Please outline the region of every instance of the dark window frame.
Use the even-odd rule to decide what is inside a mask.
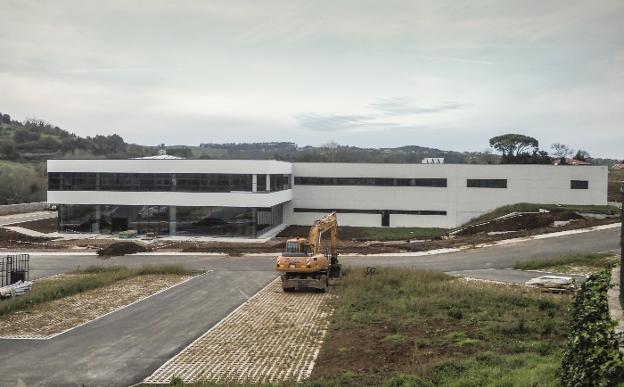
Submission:
[[[577,189],[588,190],[589,188],[589,181],[587,180],[571,180],[570,183],[570,189]]]
[[[321,177],[295,176],[295,185],[307,185],[330,186],[380,186],[421,187],[429,187],[444,188],[448,186],[448,180],[445,178],[387,178],[365,177]]]
[[[466,186],[468,188],[487,188],[500,189],[504,189],[508,188],[508,179],[467,179]]]
[[[308,213],[329,213],[333,212],[347,214],[382,214],[386,213],[390,214],[409,215],[437,215],[446,216],[448,211],[428,210],[387,210],[365,209],[336,209],[338,208],[331,209],[309,208],[294,208],[293,211],[295,212]]]

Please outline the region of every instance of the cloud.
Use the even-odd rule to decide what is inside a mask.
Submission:
[[[393,122],[376,122],[377,117],[373,115],[347,115],[331,114],[327,115],[315,113],[306,113],[295,116],[295,119],[301,127],[311,130],[324,132],[329,131],[365,131],[378,130],[399,125]]]
[[[463,108],[468,105],[455,102],[448,102],[443,104],[430,106],[419,106],[411,103],[408,98],[400,97],[395,97],[397,98],[386,99],[370,105],[371,107],[389,116],[395,116],[416,114],[435,113],[439,113],[452,110],[457,110]]]

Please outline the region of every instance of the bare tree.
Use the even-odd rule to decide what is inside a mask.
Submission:
[[[551,145],[552,153],[556,158],[567,158],[573,154],[574,150],[567,145],[560,143],[555,143]]]

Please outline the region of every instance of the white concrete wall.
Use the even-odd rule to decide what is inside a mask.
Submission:
[[[179,192],[128,192],[106,191],[48,191],[47,202],[58,204],[98,204],[121,205],[159,205],[182,206],[213,206],[236,207],[269,207],[292,200],[292,189],[268,193],[237,192],[223,193]]]
[[[129,160],[48,160],[47,165],[48,172],[90,172],[153,173],[216,173],[239,174],[292,174],[292,163],[270,160],[139,160],[131,159]]]
[[[424,210],[447,211],[447,215],[414,215],[390,214],[390,227],[456,227],[475,217],[501,206],[523,202],[549,204],[607,205],[607,180],[608,172],[607,167],[531,165],[408,164],[293,163],[294,176],[323,177],[374,177],[397,178],[446,178],[448,187],[392,187],[370,186],[326,186],[294,185],[293,190],[293,202],[285,208],[285,218],[288,223],[309,225],[319,214],[294,212],[294,208],[385,210]],[[507,179],[508,185],[507,189],[483,188],[467,188],[466,179]],[[356,217],[349,214],[348,218],[344,216],[347,225],[360,226],[381,226],[381,216],[367,213]],[[570,188],[570,180],[589,180],[589,190],[574,190]]]

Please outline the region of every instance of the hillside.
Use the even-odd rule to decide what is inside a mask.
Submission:
[[[81,137],[39,119],[29,119],[23,122],[15,121],[7,114],[0,113],[0,159],[24,162],[41,161],[53,158],[119,158],[136,157],[153,154],[154,148],[125,143],[122,137],[115,134],[107,136]]]

